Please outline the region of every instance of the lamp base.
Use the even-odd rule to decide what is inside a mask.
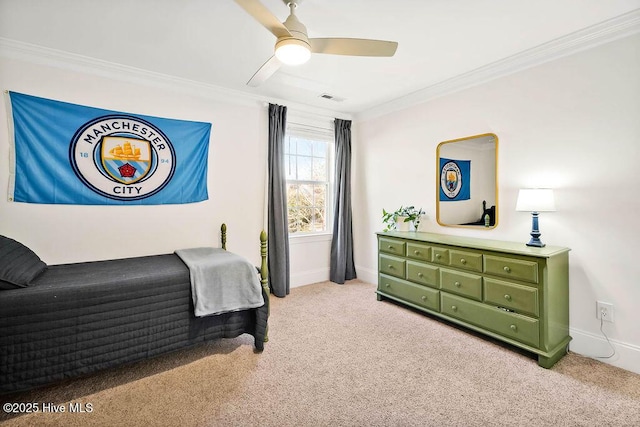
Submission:
[[[541,234],[539,230],[538,223],[538,218],[539,212],[532,212],[532,230],[530,234],[532,239],[525,245],[532,247],[544,247],[545,245],[540,239]]]
[[[534,239],[532,238],[527,244],[526,242],[526,246],[535,247],[545,247],[546,245],[538,239]]]

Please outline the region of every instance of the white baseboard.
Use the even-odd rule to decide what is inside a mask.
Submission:
[[[570,328],[570,334],[573,338],[569,345],[570,351],[635,373],[640,374],[640,347],[633,345],[609,339],[611,346],[607,341],[603,335]],[[615,354],[609,358],[605,358],[613,353],[612,346],[615,350]]]
[[[329,280],[330,274],[329,268],[321,269],[292,273],[290,277],[290,287],[293,288],[306,285],[325,281]],[[375,284],[377,283],[377,271],[356,266],[357,278],[365,282]]]
[[[360,266],[356,265],[357,278],[362,281],[369,283],[376,284],[378,283],[378,274],[377,270],[373,270]]]
[[[327,268],[315,270],[306,271],[291,274],[290,279],[290,287],[293,288],[310,284],[315,283],[321,282],[329,280],[330,270]]]

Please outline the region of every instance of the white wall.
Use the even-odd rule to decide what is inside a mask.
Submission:
[[[219,226],[224,221],[228,226],[228,248],[259,265],[259,235],[266,223],[264,215],[268,126],[266,101],[220,92],[212,88],[113,65],[77,59],[44,49],[33,51],[26,47],[27,52],[0,44],[0,88],[67,102],[133,113],[212,123],[208,167],[209,200],[193,204],[146,206],[98,206],[44,205],[8,202],[9,137],[6,124],[6,102],[0,103],[0,233],[22,242],[32,248],[48,265],[165,253],[170,253],[179,248],[202,246],[219,246]],[[291,275],[294,286],[328,279],[329,239],[298,240],[291,248]],[[289,106],[290,115],[298,113],[308,123],[317,112],[305,112]],[[322,111],[324,123],[333,114]],[[118,222],[118,227],[104,226]]]
[[[394,113],[358,120],[354,152],[354,229],[356,266],[359,276],[375,283],[377,266],[375,232],[381,230],[381,210],[409,204],[423,207],[432,217],[421,224],[425,231],[524,242],[528,241],[531,222],[530,214],[514,211],[518,188],[543,186],[555,188],[557,212],[540,215],[542,239],[546,244],[570,247],[570,323],[573,351],[590,356],[610,354],[596,317],[596,299],[615,305],[615,323],[604,323],[604,330],[614,343],[618,354],[606,362],[640,373],[640,248],[640,97],[640,35],[635,35],[507,76]],[[439,226],[435,221],[435,200],[434,169],[438,142],[486,132],[495,133],[499,139],[499,226],[492,230],[472,230]]]
[[[329,280],[329,275],[331,240],[331,234],[319,234],[321,235],[297,236],[290,236],[290,264],[291,268],[290,277],[290,284],[291,288],[319,282]]]

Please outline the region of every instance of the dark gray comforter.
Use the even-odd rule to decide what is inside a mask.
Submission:
[[[189,270],[175,254],[51,266],[29,288],[0,291],[0,393],[24,390],[48,383],[147,358],[213,339],[235,337],[247,332],[255,337],[255,345],[258,352],[263,349],[268,317],[268,303],[258,308],[199,318],[195,318],[190,289]]]

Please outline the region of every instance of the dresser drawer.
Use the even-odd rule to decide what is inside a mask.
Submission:
[[[468,297],[480,301],[482,300],[482,277],[477,275],[452,270],[442,269],[440,271],[440,288],[445,291]]]
[[[439,311],[440,307],[440,302],[439,291],[381,274],[379,276],[379,291],[401,299],[416,305],[422,307],[435,311]]]
[[[483,259],[482,254],[451,249],[449,252],[450,261],[449,265],[459,268],[478,272],[482,272],[483,264]]]
[[[411,242],[407,242],[407,256],[413,259],[420,260],[428,262],[431,261],[431,247],[426,245]]]
[[[539,324],[538,320],[517,314],[504,311],[495,307],[489,306],[452,295],[441,293],[441,312],[452,317],[494,332],[534,347],[539,347]]]
[[[442,292],[441,295],[441,313],[477,326],[484,326],[483,321],[487,306],[456,296]]]
[[[534,283],[538,283],[538,265],[536,262],[504,257],[489,255],[484,255],[484,272],[488,274]]]
[[[538,289],[534,287],[515,284],[494,279],[484,278],[484,298],[485,302],[513,310],[518,313],[531,315],[537,317],[539,313]]]
[[[382,252],[399,256],[405,256],[405,251],[406,243],[402,240],[387,238],[379,238],[379,251]]]
[[[405,261],[404,259],[388,255],[379,255],[379,270],[380,272],[401,278],[405,278]]]
[[[436,266],[420,263],[409,260],[406,263],[406,279],[416,283],[436,288],[438,287],[438,267]]]
[[[432,253],[431,260],[432,262],[444,265],[448,265],[449,263],[449,249],[437,247],[432,247]]]

